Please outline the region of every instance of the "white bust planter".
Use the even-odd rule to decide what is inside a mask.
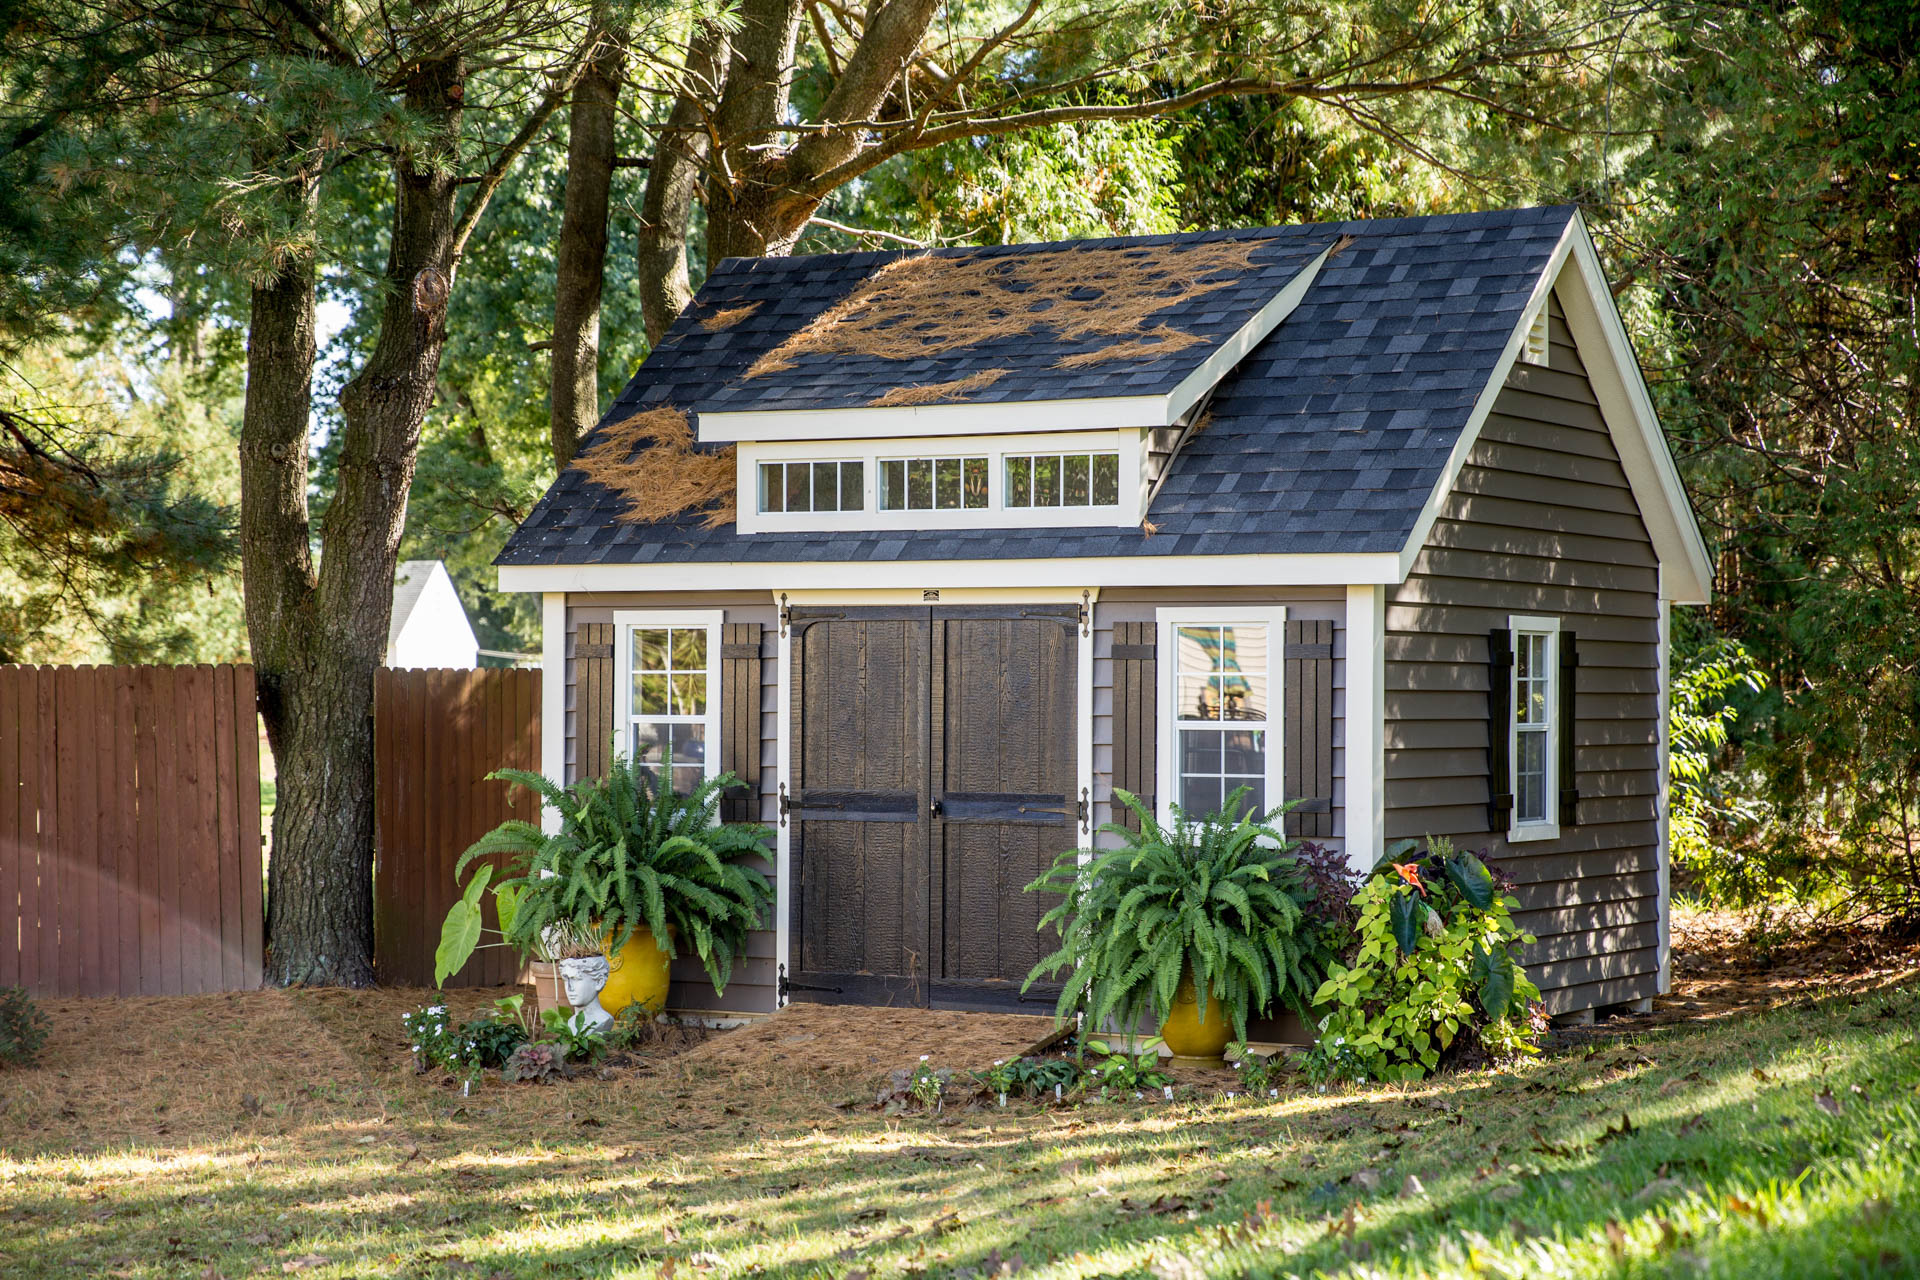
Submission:
[[[609,962],[605,956],[560,959],[558,966],[567,1001],[574,1011],[573,1019],[604,1033],[612,1024],[612,1016],[602,1007],[599,997],[610,976]]]

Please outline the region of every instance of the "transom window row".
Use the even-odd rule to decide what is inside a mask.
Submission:
[[[1120,499],[1118,451],[1004,456],[1000,505],[1014,509],[1118,506]],[[882,459],[878,462],[877,509],[883,512],[985,510],[993,504],[989,481],[990,459],[983,457]],[[764,462],[759,467],[760,510],[765,513],[847,512],[865,510],[865,463],[859,460]]]

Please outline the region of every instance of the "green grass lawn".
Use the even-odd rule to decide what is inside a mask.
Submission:
[[[629,1276],[817,1276],[859,1280],[896,1276],[1617,1276],[1823,1276],[1920,1274],[1920,989],[1911,973],[1873,989],[1561,1054],[1512,1072],[1458,1075],[1423,1086],[1246,1099],[1196,1092],[1173,1103],[1122,1101],[887,1116],[871,1109],[873,1068],[826,1076],[728,1065],[721,1041],[642,1071],[548,1087],[486,1084],[470,1099],[404,1067],[393,993],[262,993],[185,1002],[69,1002],[56,1008],[56,1045],[45,1067],[0,1077],[0,1276]]]

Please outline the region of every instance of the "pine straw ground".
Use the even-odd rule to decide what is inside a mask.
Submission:
[[[1077,1106],[977,1107],[954,1093],[942,1115],[887,1115],[872,1105],[880,1078],[928,1053],[938,1065],[973,1068],[1022,1048],[1045,1020],[799,1007],[754,1028],[660,1044],[628,1064],[549,1087],[486,1083],[464,1100],[443,1076],[412,1073],[399,1019],[425,992],[295,991],[168,999],[48,1002],[55,1034],[40,1067],[0,1074],[0,1276],[674,1276],[1037,1277],[1312,1275],[1888,1275],[1920,1272],[1919,956],[1853,938],[1781,950],[1774,971],[1755,970],[1745,941],[1714,921],[1692,920],[1680,936],[1720,947],[1684,956],[1678,990],[1650,1018],[1613,1020],[1517,1071],[1463,1073],[1416,1088],[1314,1092],[1292,1081],[1277,1100],[1223,1097],[1224,1079],[1188,1078],[1175,1102],[1094,1099]],[[494,994],[468,991],[450,999],[463,1016]]]

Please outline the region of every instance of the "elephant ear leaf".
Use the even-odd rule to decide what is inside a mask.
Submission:
[[[482,929],[481,897],[491,880],[494,869],[491,864],[483,864],[467,886],[461,898],[454,903],[443,923],[441,938],[435,954],[435,986],[443,986],[446,978],[459,971],[471,957],[479,941]]]
[[[1426,907],[1411,891],[1394,895],[1390,902],[1390,917],[1394,935],[1403,954],[1411,955],[1415,952],[1422,930],[1422,925]]]
[[[524,888],[506,885],[495,888],[496,909],[501,933],[510,936],[525,892]]]
[[[1463,852],[1445,861],[1445,874],[1464,900],[1478,910],[1486,910],[1491,907],[1495,894],[1494,878],[1488,868],[1472,852]]]
[[[1388,846],[1370,871],[1369,876],[1382,874],[1394,863],[1408,861],[1418,847],[1419,841],[1409,838],[1403,838]]]
[[[1516,979],[1516,965],[1510,954],[1503,949],[1494,953],[1477,952],[1474,958],[1475,977],[1479,982],[1479,1001],[1490,1020],[1499,1021],[1507,1015],[1513,999]]]

